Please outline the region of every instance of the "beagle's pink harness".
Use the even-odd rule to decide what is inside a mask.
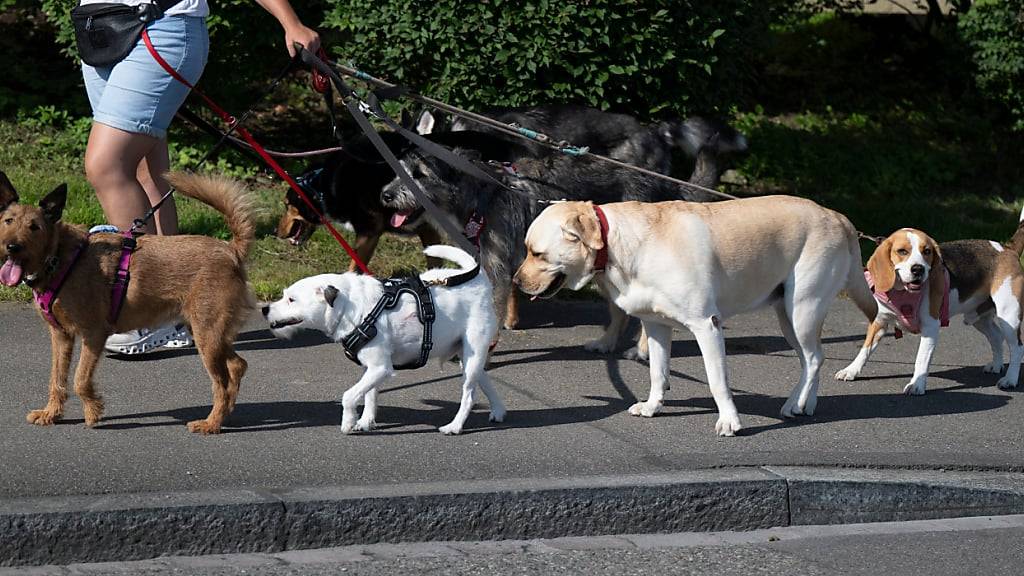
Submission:
[[[917,335],[920,331],[920,306],[923,299],[924,290],[913,291],[892,289],[886,292],[876,291],[872,276],[869,271],[865,269],[864,276],[877,302],[895,314],[899,325],[895,330],[895,338],[902,338],[902,328]],[[943,267],[944,277],[944,285],[943,300],[940,310],[940,326],[945,327],[949,325],[949,300],[950,282],[949,271]]]

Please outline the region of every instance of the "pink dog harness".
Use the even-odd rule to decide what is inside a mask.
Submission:
[[[913,291],[892,289],[886,292],[875,291],[875,285],[869,270],[864,270],[864,276],[875,298],[878,303],[896,314],[899,325],[895,330],[895,338],[902,338],[901,327],[916,335],[920,332],[919,308],[923,299],[924,290]],[[950,284],[949,271],[943,267],[944,277],[944,288],[943,299],[940,311],[940,326],[945,327],[949,325],[949,296]]]
[[[63,331],[62,327],[53,313],[53,306],[58,294],[88,245],[90,234],[77,247],[66,267],[58,273],[44,290],[40,291],[33,289],[34,301],[47,321],[54,327]],[[109,319],[111,325],[115,325],[123,304],[130,278],[129,270],[132,254],[136,247],[136,240],[130,231],[122,232],[122,250],[112,289],[111,304]]]

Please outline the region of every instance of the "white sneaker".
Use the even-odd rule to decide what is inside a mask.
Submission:
[[[153,329],[144,328],[111,335],[104,344],[107,351],[128,355],[141,354],[166,345],[173,340],[179,340],[181,330],[191,344],[191,339],[185,326],[170,324]]]
[[[186,348],[193,345],[193,339],[187,326],[183,325],[176,325],[176,330],[173,336],[164,346],[168,348]]]

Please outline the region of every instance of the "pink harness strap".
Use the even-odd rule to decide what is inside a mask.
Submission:
[[[33,290],[34,301],[44,316],[51,325],[59,330],[64,330],[53,313],[53,306],[59,292],[77,263],[88,244],[91,233],[85,240],[78,245],[68,264],[50,283],[43,291]],[[109,319],[111,325],[115,325],[123,304],[130,278],[129,270],[132,254],[136,247],[136,240],[129,230],[123,233],[122,250],[112,289],[111,304]]]
[[[920,307],[924,294],[924,289],[915,292],[894,289],[884,292],[876,291],[872,277],[869,271],[865,269],[864,276],[877,302],[896,314],[899,325],[896,329],[895,334],[896,339],[902,337],[901,327],[915,334],[920,333]],[[943,268],[944,276],[944,286],[943,300],[940,310],[940,326],[945,327],[949,325],[949,300],[950,282],[948,269]]]

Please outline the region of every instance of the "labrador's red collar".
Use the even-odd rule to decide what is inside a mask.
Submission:
[[[594,267],[594,272],[603,272],[607,266],[608,256],[608,248],[607,244],[608,232],[608,223],[605,215],[600,206],[595,204],[594,210],[599,221],[601,238],[603,246],[599,249],[595,258]]]

